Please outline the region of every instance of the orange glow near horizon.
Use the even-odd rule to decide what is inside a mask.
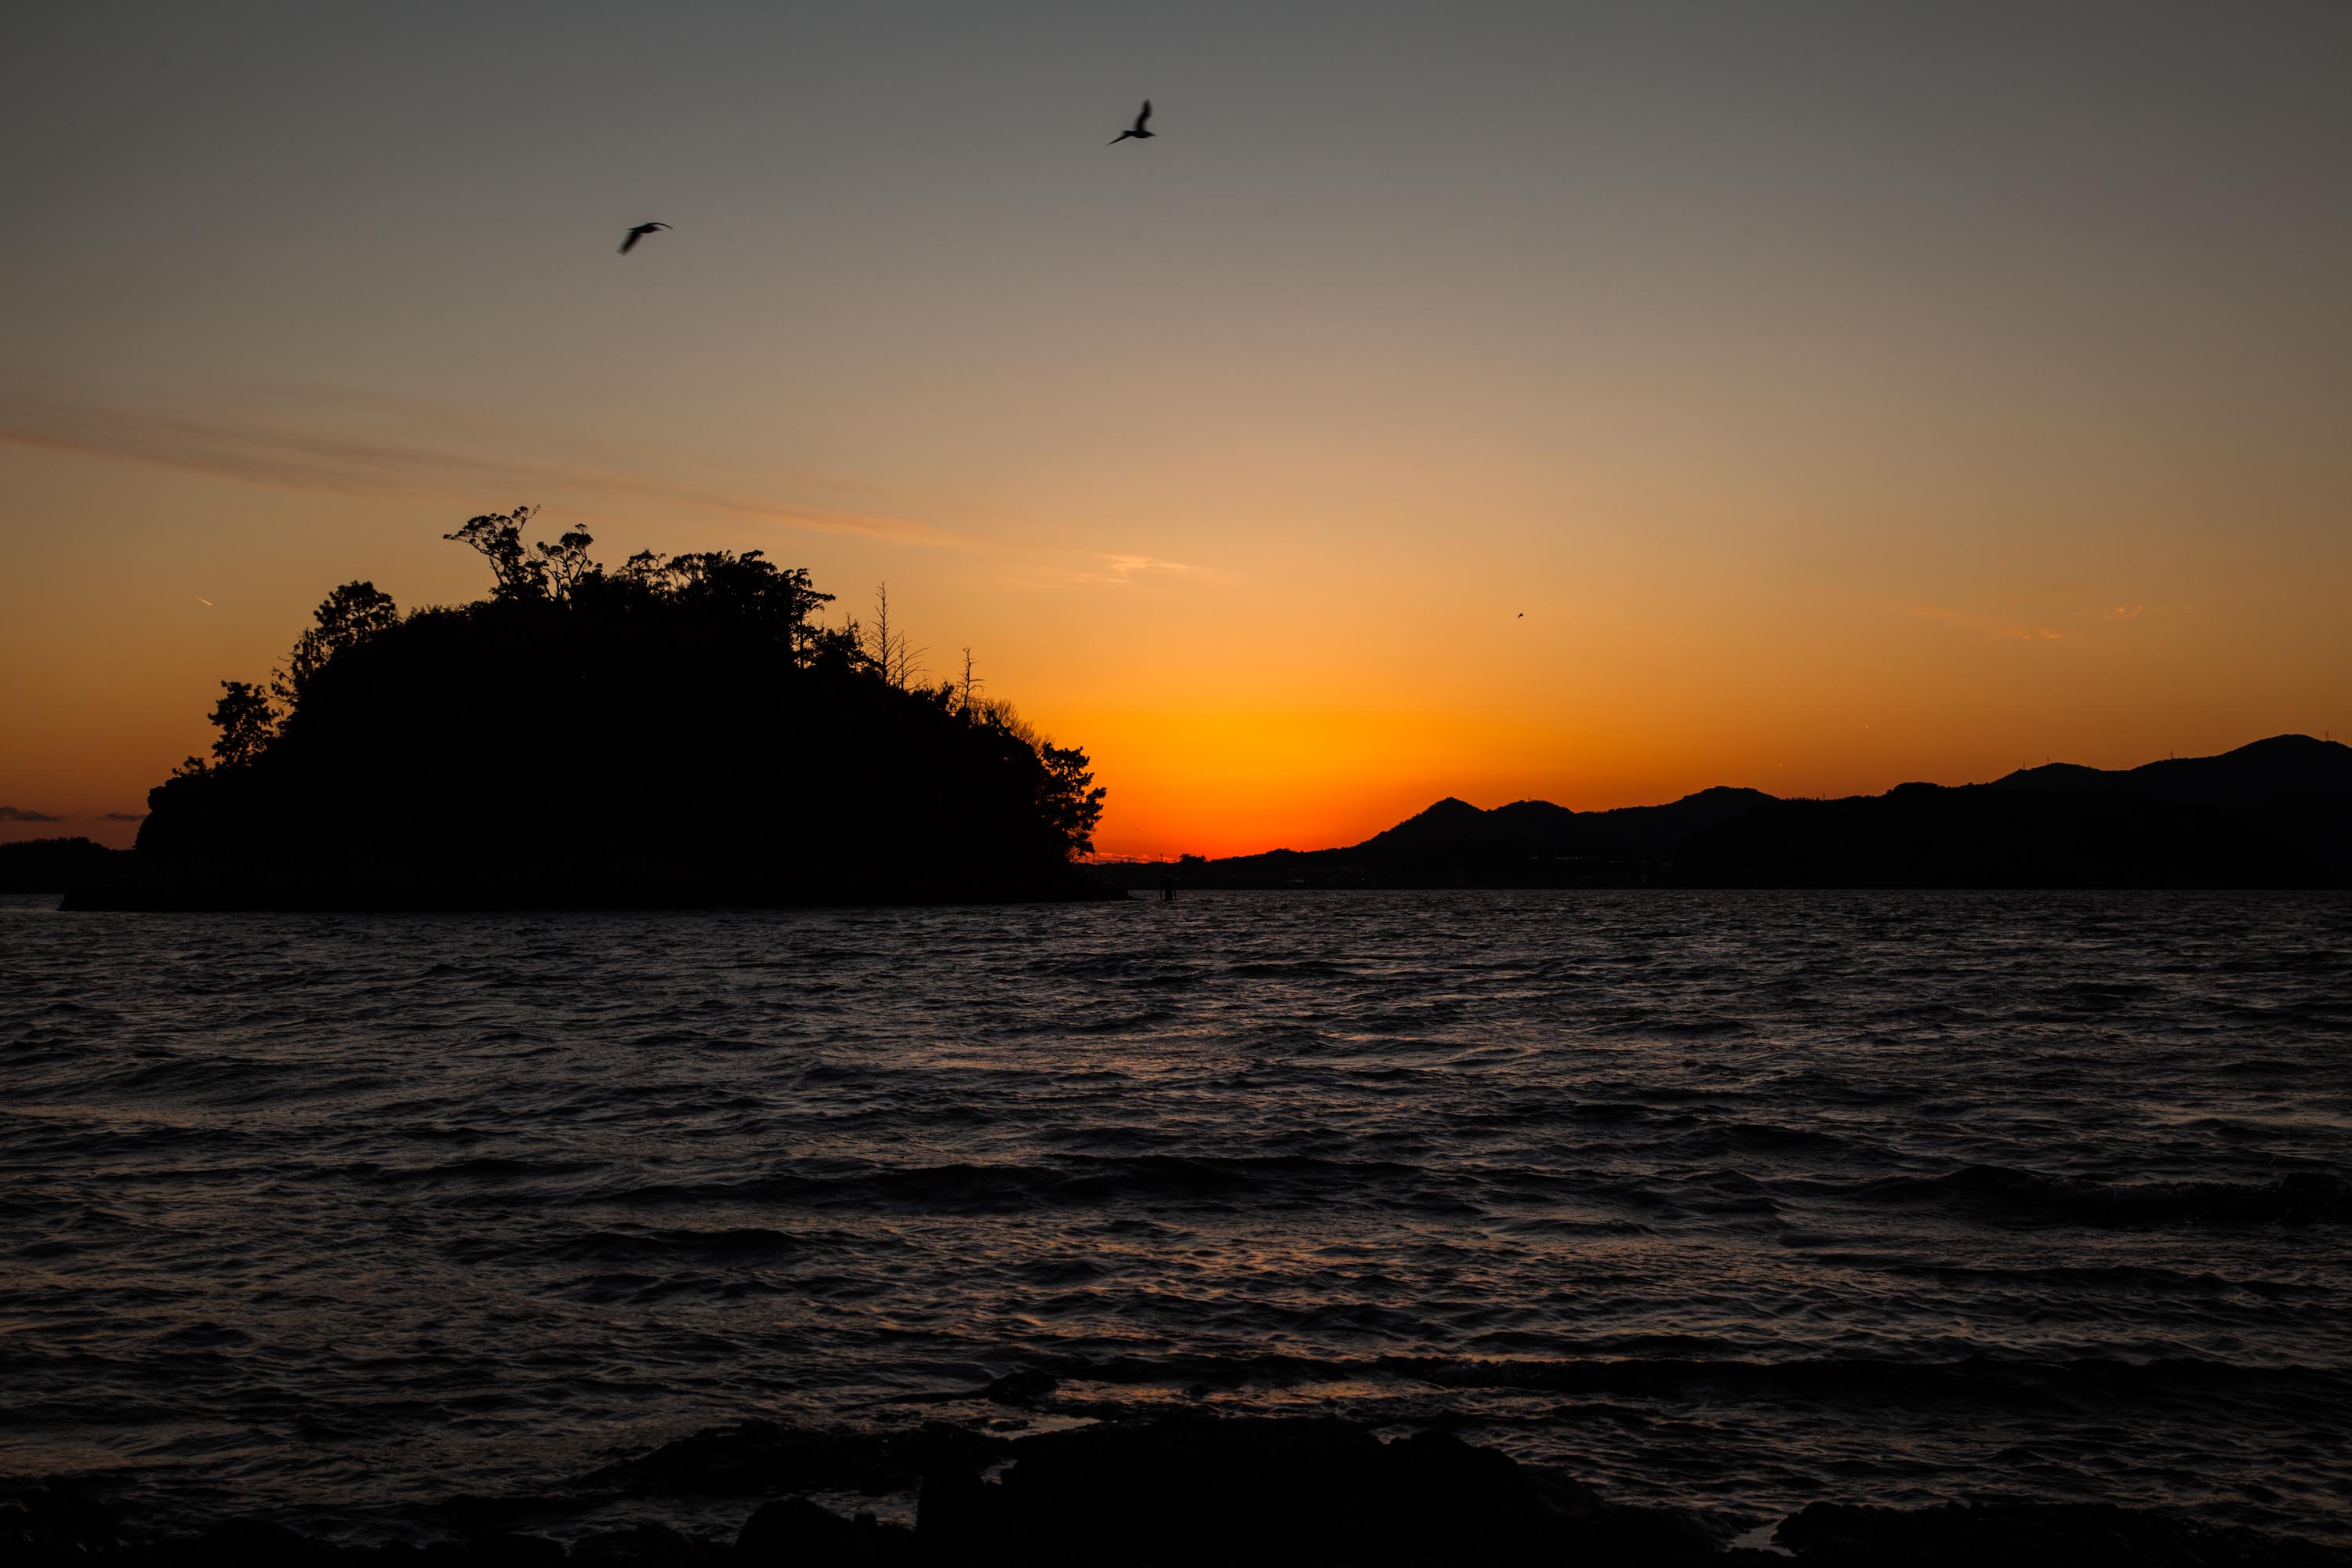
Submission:
[[[1849,553],[1831,532],[1778,535],[1775,549],[1674,573],[1620,547],[1578,549],[1608,589],[1560,569],[1557,546],[1529,548],[1509,597],[1487,588],[1510,574],[1494,558],[1414,573],[1405,531],[1368,531],[1301,596],[1318,543],[1274,545],[1251,568],[1209,549],[1177,571],[1037,548],[994,552],[699,516],[667,522],[609,509],[585,520],[604,556],[721,544],[810,563],[839,617],[864,609],[859,580],[888,578],[895,609],[943,673],[969,640],[988,686],[1055,739],[1086,746],[1110,793],[1097,850],[1110,855],[1230,854],[1355,843],[1448,795],[1485,806],[1538,797],[1582,810],[1656,803],[1721,783],[1797,795],[1876,792],[1910,778],[1971,783],[2053,757],[2106,766],[2221,750],[2286,730],[2322,732],[2352,705],[2328,583],[2352,580],[2345,544],[2310,542],[2311,574],[2250,570],[2238,545],[2177,535],[2166,567],[2097,575],[2059,546],[2023,542],[1971,572],[1932,562],[1951,602],[1924,602],[1895,568]],[[148,462],[0,446],[0,479],[61,510],[196,523],[182,531],[133,523],[100,552],[68,532],[18,552],[46,591],[14,602],[6,634],[19,678],[6,693],[0,803],[59,822],[0,821],[0,837],[75,833],[127,844],[148,787],[210,739],[205,717],[221,678],[263,678],[333,583],[366,575],[410,606],[478,595],[474,560],[437,536],[460,518],[453,504],[324,497]],[[589,510],[575,503],[545,513],[551,533]],[[342,523],[331,548],[312,536],[321,516]]]
[[[545,532],[585,526],[608,563],[638,550],[763,549],[863,614],[878,582],[940,678],[971,647],[988,692],[1092,756],[1109,794],[1101,851],[1221,854],[1353,843],[1445,795],[1595,808],[1658,803],[1718,783],[1809,795],[1988,779],[2048,757],[2112,767],[2352,727],[2351,205],[2342,15],[2145,14],[2124,57],[2105,19],[2052,9],[1503,7],[1466,18],[1413,8],[1205,7],[1093,15],[730,11],[650,46],[641,17],[593,4],[569,12],[552,73],[536,35],[480,21],[462,47],[400,13],[342,12],[257,50],[248,29],[156,14],[159,68],[130,84],[103,17],[49,7],[20,40],[30,66],[0,112],[22,145],[13,207],[45,218],[0,257],[0,838],[75,832],[127,843],[147,789],[211,738],[205,719],[223,679],[264,679],[331,586],[365,577],[411,608],[481,593],[475,558],[439,537],[472,513],[542,502]],[[1157,138],[1105,147],[1103,116],[1150,93]],[[674,226],[624,258],[621,230],[650,217]]]

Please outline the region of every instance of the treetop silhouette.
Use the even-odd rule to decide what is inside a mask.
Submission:
[[[330,593],[269,684],[227,680],[211,716],[218,733],[209,758],[191,758],[152,795],[138,856],[162,902],[342,906],[814,902],[1074,896],[1086,888],[1070,863],[1089,850],[1104,797],[1084,752],[1038,736],[1008,703],[977,699],[975,679],[923,684],[902,630],[824,624],[831,595],[756,551],[635,555],[610,571],[593,558],[586,531],[526,543],[536,507],[474,517],[446,537],[482,554],[492,575],[488,598],[404,613],[370,582],[350,582]]]

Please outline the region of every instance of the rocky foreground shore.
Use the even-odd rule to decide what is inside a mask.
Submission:
[[[575,1486],[541,1496],[453,1499],[415,1521],[431,1543],[351,1544],[306,1537],[262,1519],[228,1520],[195,1534],[152,1535],[68,1481],[38,1485],[0,1510],[0,1563],[286,1568],[311,1564],[508,1568],[546,1563],[907,1568],[971,1564],[1351,1564],[1805,1565],[1809,1568],[1998,1564],[2001,1568],[2247,1568],[2259,1563],[2352,1568],[2352,1552],[2292,1538],[2096,1504],[2000,1504],[1900,1510],[1816,1503],[1780,1523],[1769,1546],[1727,1543],[1695,1519],[1669,1510],[1611,1504],[1572,1480],[1434,1431],[1383,1439],[1363,1426],[1327,1417],[1223,1417],[1190,1413],[1011,1435],[936,1422],[890,1436],[749,1421],[706,1431],[582,1476]],[[610,1529],[629,1504],[688,1499],[759,1499],[733,1536],[698,1535],[646,1520]],[[912,1528],[811,1499],[917,1497]]]

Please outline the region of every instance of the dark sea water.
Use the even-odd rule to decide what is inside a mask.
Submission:
[[[249,1506],[379,1531],[436,1499],[550,1486],[623,1450],[747,1415],[883,1426],[1005,1413],[956,1395],[1024,1367],[1065,1379],[1051,1421],[1145,1405],[1338,1413],[1397,1426],[1436,1423],[1574,1472],[1616,1499],[1675,1501],[1744,1527],[1823,1498],[1906,1503],[1964,1496],[2103,1499],[2352,1540],[2352,900],[2339,895],[1605,893],[1223,895],[1090,907],[445,918],[67,915],[28,900],[0,909],[0,1477],[101,1472],[170,1519]]]

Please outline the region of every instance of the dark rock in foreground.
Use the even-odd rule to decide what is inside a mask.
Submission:
[[[754,1421],[704,1432],[594,1473],[583,1506],[634,1496],[771,1496],[727,1542],[645,1519],[609,1526],[564,1548],[546,1539],[495,1532],[422,1546],[354,1547],[305,1538],[267,1520],[232,1520],[193,1536],[142,1540],[69,1483],[47,1484],[0,1509],[0,1560],[26,1563],[198,1564],[258,1568],[373,1563],[494,1568],[559,1563],[646,1565],[796,1564],[800,1568],[937,1568],[1099,1564],[1569,1564],[1660,1568],[1688,1564],[2046,1568],[2067,1564],[2198,1568],[2348,1568],[2352,1553],[2292,1539],[2105,1505],[2002,1504],[1900,1510],[1814,1503],[1780,1526],[1777,1552],[1726,1549],[1695,1520],[1671,1510],[1610,1504],[1570,1479],[1435,1432],[1382,1440],[1364,1426],[1329,1418],[1224,1418],[1190,1413],[1040,1434],[1007,1442],[937,1423],[898,1436],[819,1432]],[[841,1514],[797,1493],[904,1489],[920,1491],[915,1529]]]
[[[581,1478],[583,1488],[616,1489],[633,1496],[753,1497],[818,1491],[847,1491],[871,1496],[917,1489],[925,1475],[949,1468],[976,1471],[1002,1455],[1003,1442],[944,1422],[929,1422],[910,1431],[884,1436],[851,1431],[794,1427],[766,1420],[746,1420],[666,1443],[649,1453],[616,1462]]]
[[[812,1568],[834,1564],[878,1565],[944,1561],[937,1551],[926,1551],[918,1535],[901,1526],[880,1524],[872,1514],[862,1513],[848,1521],[803,1498],[763,1504],[746,1523],[735,1542],[735,1561],[745,1564],[806,1565]]]
[[[936,1528],[927,1510],[924,1533],[971,1561],[1067,1563],[1556,1563],[1569,1558],[1666,1564],[1706,1560],[1714,1543],[1686,1519],[1659,1510],[1611,1506],[1580,1487],[1444,1434],[1426,1433],[1383,1442],[1362,1426],[1327,1417],[1233,1419],[1179,1415],[1147,1423],[1046,1434],[1015,1443],[1016,1462],[995,1489],[967,1488],[961,1504]]]
[[[2213,1526],[2110,1505],[2018,1503],[1902,1510],[1814,1503],[1780,1525],[1773,1539],[1800,1563],[1835,1568],[1898,1563],[1925,1568],[1971,1568],[1981,1563],[2017,1568],[2249,1568],[2256,1564],[2343,1564],[2348,1554],[2234,1526]]]

